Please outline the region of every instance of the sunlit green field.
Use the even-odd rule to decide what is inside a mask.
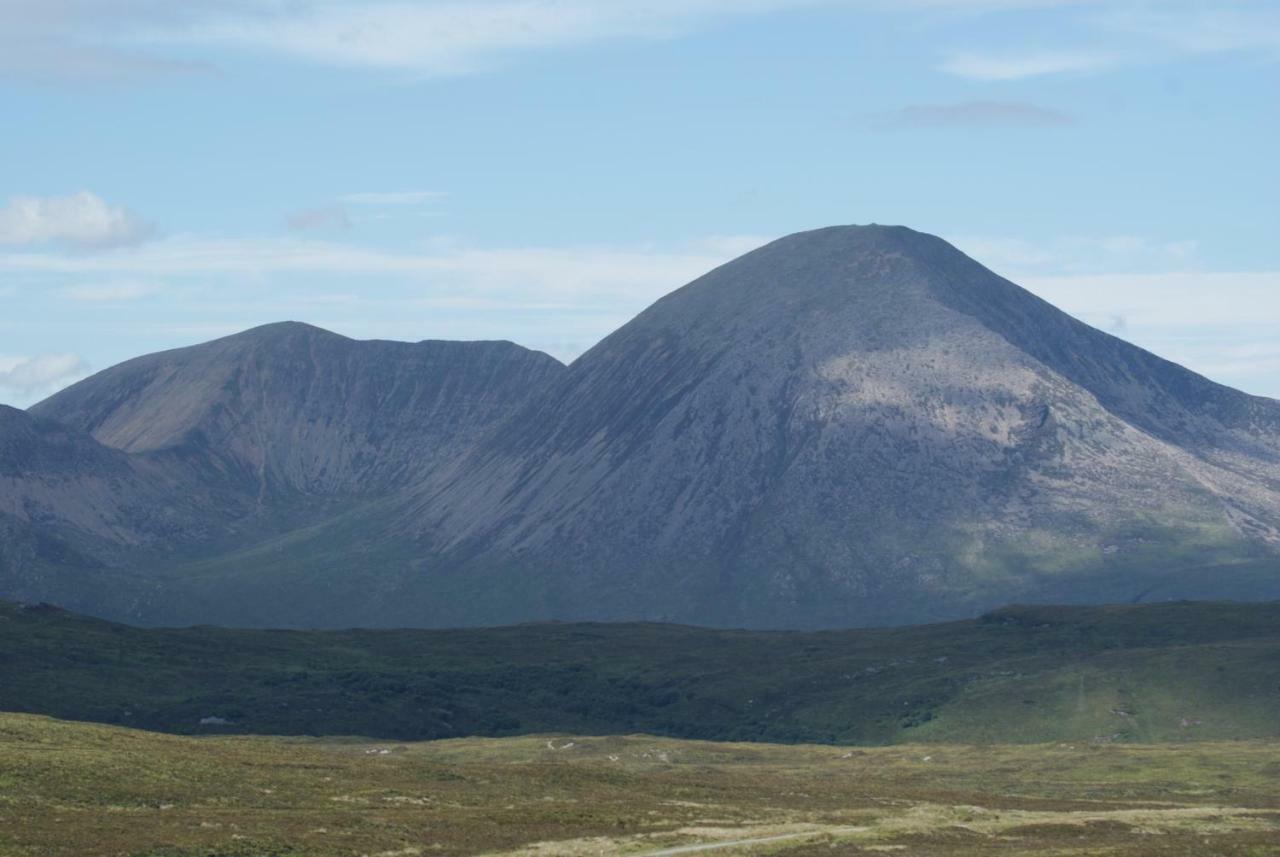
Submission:
[[[0,715],[0,855],[141,855],[187,857],[220,855],[615,854],[708,853],[724,854],[1085,855],[1280,855],[1280,744],[1269,742],[1128,745],[1085,743],[1009,746],[902,745],[880,748],[694,742],[638,736],[595,738],[548,736],[408,743],[244,737],[181,737],[18,715]]]

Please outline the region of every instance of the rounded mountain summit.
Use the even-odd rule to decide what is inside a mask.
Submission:
[[[126,561],[147,598],[112,598],[104,613],[140,621],[309,626],[475,625],[544,619],[651,620],[747,627],[832,627],[954,619],[1013,601],[1097,602],[1176,598],[1280,597],[1280,403],[1231,390],[1075,320],[934,237],[899,227],[832,227],[788,236],[733,261],[665,297],[567,367],[507,343],[357,343],[312,328],[272,327],[124,364],[81,382],[32,410],[136,457],[182,447],[170,466],[237,475],[255,499],[222,525],[250,538],[201,537],[176,546],[98,552],[105,580]]]

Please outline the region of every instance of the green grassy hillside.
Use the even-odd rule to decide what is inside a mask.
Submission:
[[[474,630],[305,632],[192,629],[139,629],[81,617],[52,608],[0,604],[0,709],[173,732],[372,736],[399,740],[551,732],[622,734],[635,732],[715,740],[881,744],[912,742],[1030,743],[1047,741],[1164,742],[1280,737],[1280,604],[1172,603],[1140,606],[1008,608],[971,621],[919,627],[817,633],[720,631],[661,625],[548,624]]]
[[[860,855],[899,853],[923,857],[1110,855],[1116,857],[1272,857],[1280,853],[1280,744],[1260,742],[1125,746],[1088,744],[961,746],[932,744],[850,750],[827,746],[706,743],[639,736],[472,739],[412,744],[323,739],[195,738],[0,714],[0,856],[9,857],[411,857],[415,855],[669,855],[712,846],[715,854]]]

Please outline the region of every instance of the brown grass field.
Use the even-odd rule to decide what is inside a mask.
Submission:
[[[908,855],[1112,855],[1128,857],[1280,856],[1280,744],[1269,742],[1133,745],[1089,743],[1011,746],[905,745],[875,748],[693,742],[637,736],[597,738],[546,736],[409,743],[246,737],[190,738],[17,715],[0,715],[0,854],[9,857],[140,855],[151,857],[292,857],[296,855],[655,855],[665,854]]]

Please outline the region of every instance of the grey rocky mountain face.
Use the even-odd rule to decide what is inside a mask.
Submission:
[[[129,578],[127,558],[141,552],[165,557],[175,545],[212,540],[231,522],[247,514],[251,505],[241,492],[229,489],[200,464],[183,462],[169,453],[135,456],[104,446],[79,429],[0,405],[0,555],[0,577],[7,597],[29,600],[56,600],[82,604],[80,595],[134,586],[139,582]]]
[[[137,621],[283,625],[459,625],[542,619],[659,619],[718,625],[813,627],[893,623],[957,617],[1011,601],[1106,601],[1180,597],[1280,597],[1280,404],[1223,387],[1064,315],[936,238],[899,227],[836,227],[789,236],[731,262],[661,300],[569,366],[504,343],[360,343],[300,325],[271,326],[198,347],[140,358],[89,378],[31,410],[60,423],[95,455],[160,494],[193,482],[207,486],[205,530],[180,528],[166,549],[100,529],[113,509],[85,518],[70,493],[46,504],[39,532],[95,532],[88,558],[101,569],[53,560],[4,574],[7,590],[72,578],[83,593],[127,562],[133,578],[70,605]],[[4,488],[6,501],[47,477],[33,464]]]
[[[130,453],[183,449],[210,457],[266,494],[377,494],[416,481],[469,447],[479,431],[507,416],[514,406],[565,368],[546,355],[505,343],[355,341],[299,322],[265,326],[199,346],[144,356],[115,366],[36,405],[31,412],[87,432],[104,445]]]
[[[29,506],[37,513],[14,516],[9,526],[33,547],[0,564],[0,591],[30,600],[43,596],[79,610],[140,621],[162,621],[179,604],[194,621],[202,621],[202,605],[174,593],[218,558],[330,524],[356,508],[381,501],[457,457],[566,367],[551,357],[504,342],[358,342],[303,324],[282,322],[197,346],[144,356],[105,370],[18,415],[43,429],[42,447],[21,439],[32,433],[0,424],[0,463],[22,471],[0,488],[6,506]],[[231,607],[250,599],[242,580],[258,582],[253,561],[233,565],[243,583],[214,579]],[[45,452],[55,443],[76,448],[69,467],[60,452]],[[334,549],[362,552],[361,532]],[[218,619],[233,625],[242,620],[232,614]],[[12,446],[24,442],[38,454]]]

